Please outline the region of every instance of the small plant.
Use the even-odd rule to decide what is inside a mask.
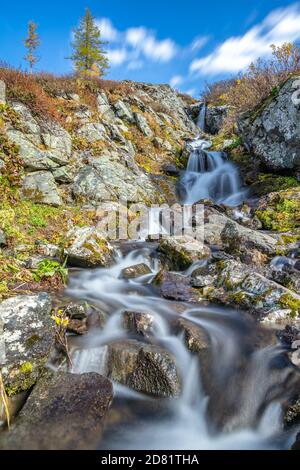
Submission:
[[[56,341],[62,348],[67,357],[70,367],[72,367],[72,361],[70,355],[69,350],[66,333],[67,332],[67,328],[69,324],[69,319],[63,309],[56,308],[53,313],[51,317],[51,318],[55,323],[55,335]]]
[[[36,282],[40,282],[42,279],[52,277],[56,275],[59,275],[63,284],[66,284],[68,276],[68,270],[65,266],[66,264],[66,260],[62,266],[59,262],[48,259],[44,259],[38,263],[37,269],[33,270],[33,277]]]
[[[0,409],[1,413],[4,411],[6,418],[8,429],[10,426],[10,416],[9,409],[8,398],[5,389],[4,383],[3,381],[1,369],[0,370]]]

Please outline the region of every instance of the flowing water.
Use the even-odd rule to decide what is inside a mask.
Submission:
[[[150,284],[156,272],[156,264],[151,255],[151,250],[145,248],[131,252],[126,256],[120,256],[112,268],[81,272],[72,278],[68,291],[70,295],[87,300],[105,311],[109,318],[104,329],[94,329],[86,336],[75,341],[71,347],[75,372],[97,372],[106,374],[107,345],[112,341],[133,337],[123,328],[122,315],[127,310],[149,313],[153,318],[150,341],[163,347],[175,356],[182,383],[182,390],[179,398],[155,399],[134,391],[126,387],[115,384],[115,395],[108,427],[100,448],[120,449],[286,449],[291,445],[296,431],[285,432],[282,425],[282,404],[289,396],[289,388],[295,378],[295,372],[286,356],[286,352],[279,346],[259,347],[258,342],[264,331],[245,316],[233,310],[211,306],[181,304],[181,316],[203,330],[209,341],[209,359],[205,362],[189,352],[181,335],[175,335],[171,328],[172,319],[178,315],[177,304],[158,297]],[[122,269],[141,262],[148,263],[153,273],[134,280],[121,279]],[[192,273],[191,269],[183,275]]]
[[[91,329],[87,335],[71,342],[71,349],[74,372],[80,373],[94,371],[105,375],[107,371],[107,350],[110,342],[134,337],[123,326],[123,311],[146,312],[153,320],[149,338],[139,337],[140,340],[160,345],[175,357],[181,380],[181,393],[179,397],[160,399],[150,397],[119,384],[114,384],[115,396],[108,421],[107,429],[99,446],[104,449],[288,449],[295,438],[296,430],[285,431],[283,425],[283,405],[289,399],[293,384],[298,379],[295,367],[288,361],[287,352],[279,345],[267,346],[270,342],[270,333],[241,312],[216,306],[173,302],[159,297],[151,283],[158,269],[155,249],[144,246],[136,250],[126,249],[127,255],[120,254],[114,266],[110,268],[79,272],[71,279],[67,294],[86,300],[105,312],[108,319],[103,329],[97,328]],[[226,153],[209,151],[210,142],[197,138],[191,145],[191,152],[187,167],[179,183],[179,192],[182,203],[191,204],[203,199],[210,199],[236,208],[247,196],[247,192],[242,186],[237,168],[227,160]],[[205,357],[192,354],[187,348],[182,334],[175,334],[172,323],[179,315],[202,331],[207,338],[208,346]],[[151,274],[132,280],[122,279],[122,269],[144,262],[151,268]],[[159,219],[159,211],[150,212],[150,234],[164,232]],[[202,106],[197,125],[204,131],[206,107]],[[202,260],[185,272],[182,276],[190,276],[194,270],[206,262]],[[275,259],[273,265],[278,268],[289,260]]]

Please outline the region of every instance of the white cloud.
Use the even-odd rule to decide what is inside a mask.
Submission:
[[[170,39],[158,40],[153,32],[143,27],[139,27],[137,28],[129,28],[125,33],[125,39],[128,45],[136,49],[138,53],[142,54],[147,58],[154,61],[161,62],[167,62],[171,60],[175,56],[177,51],[177,47],[175,43]]]
[[[110,20],[111,19],[105,18],[101,18],[103,19],[96,20],[96,23],[101,32],[101,36],[103,40],[113,42],[117,40],[119,35],[119,33]]]
[[[110,65],[115,66],[119,66],[123,64],[127,59],[127,53],[125,49],[111,49],[107,51],[107,55]]]
[[[129,61],[127,68],[129,70],[139,70],[143,68],[144,64],[144,62],[140,60],[134,60],[130,62]]]
[[[190,46],[190,49],[193,51],[197,51],[204,47],[207,43],[209,41],[209,37],[207,36],[199,36],[194,39]]]
[[[184,79],[183,77],[179,75],[176,75],[171,78],[170,82],[169,82],[171,87],[175,87],[183,83]]]
[[[147,35],[147,29],[143,27],[139,27],[135,28],[129,28],[125,33],[125,39],[128,44],[134,47],[141,46],[141,43],[146,39]]]
[[[273,44],[279,45],[285,42],[294,41],[300,38],[300,10],[299,5],[294,5],[289,7],[275,10],[268,15],[263,22],[253,27],[243,36],[238,36],[229,38],[215,49],[211,54],[193,61],[190,66],[190,72],[205,75],[215,75],[223,73],[235,73],[244,69],[259,57],[266,57],[270,52],[270,45]]]

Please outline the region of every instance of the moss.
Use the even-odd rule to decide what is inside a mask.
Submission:
[[[290,294],[286,294],[282,295],[279,300],[279,303],[281,307],[285,309],[289,309],[291,312],[291,318],[297,318],[300,314],[300,299],[295,298],[295,297]]]
[[[264,228],[268,230],[273,230],[283,232],[287,232],[294,229],[299,225],[300,211],[300,206],[299,201],[286,199],[280,196],[276,202],[270,204],[270,207],[265,209],[256,211],[256,215],[262,223]]]
[[[231,293],[228,295],[228,299],[230,303],[237,305],[244,305],[246,299],[249,297],[247,293],[243,291],[236,291],[238,292]]]
[[[29,362],[25,362],[20,368],[20,373],[24,374],[29,373],[31,373],[33,371],[33,367],[31,363]]]
[[[272,174],[260,173],[257,176],[257,180],[251,187],[259,197],[269,193],[278,191],[285,190],[296,187],[300,187],[299,183],[295,177],[289,176],[281,176]]]

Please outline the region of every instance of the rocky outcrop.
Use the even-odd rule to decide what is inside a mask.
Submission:
[[[80,375],[63,373],[45,375],[35,387],[10,431],[2,435],[0,442],[0,448],[5,449],[48,450],[95,450],[100,439],[104,426],[104,420],[113,398],[113,387],[109,380],[95,373],[84,374]]]
[[[295,174],[299,171],[300,165],[300,157],[299,153],[300,139],[299,105],[293,98],[296,88],[297,90],[296,78],[291,77],[278,91],[276,96],[272,96],[266,100],[256,109],[241,116],[238,122],[239,132],[244,142],[248,148],[262,163],[266,168],[272,171],[287,171]]]
[[[54,176],[50,172],[42,171],[37,171],[37,172],[29,174],[24,178],[23,183],[22,191],[25,198],[29,200],[33,201],[37,203],[44,204],[56,207],[62,205],[62,200],[58,191],[55,181]]]
[[[181,271],[190,267],[193,263],[209,256],[210,252],[209,248],[202,243],[192,237],[186,236],[176,237],[172,236],[170,237],[163,237],[159,244],[158,250],[161,256],[163,262],[170,270]]]
[[[6,85],[4,81],[0,80],[0,105],[2,105],[6,104]]]
[[[95,227],[75,227],[70,230],[66,236],[66,239],[64,251],[64,256],[66,256],[69,264],[73,266],[80,267],[90,268],[103,266],[107,266],[113,262],[115,252],[113,248],[101,233],[99,233]]]
[[[40,375],[49,357],[51,349],[54,344],[54,332],[53,323],[50,316],[52,306],[50,296],[44,293],[39,293],[41,294],[18,296],[11,298],[0,303],[0,319],[3,323],[3,330],[0,334],[0,341],[5,347],[4,365],[2,368],[2,373],[7,392],[10,396],[18,392],[30,389],[34,384]]]
[[[158,346],[149,345],[133,340],[125,340],[112,343],[109,345],[107,362],[108,366],[108,375],[111,379],[128,386],[140,392],[159,397],[179,396],[181,386],[177,368],[173,356],[168,352]]]

